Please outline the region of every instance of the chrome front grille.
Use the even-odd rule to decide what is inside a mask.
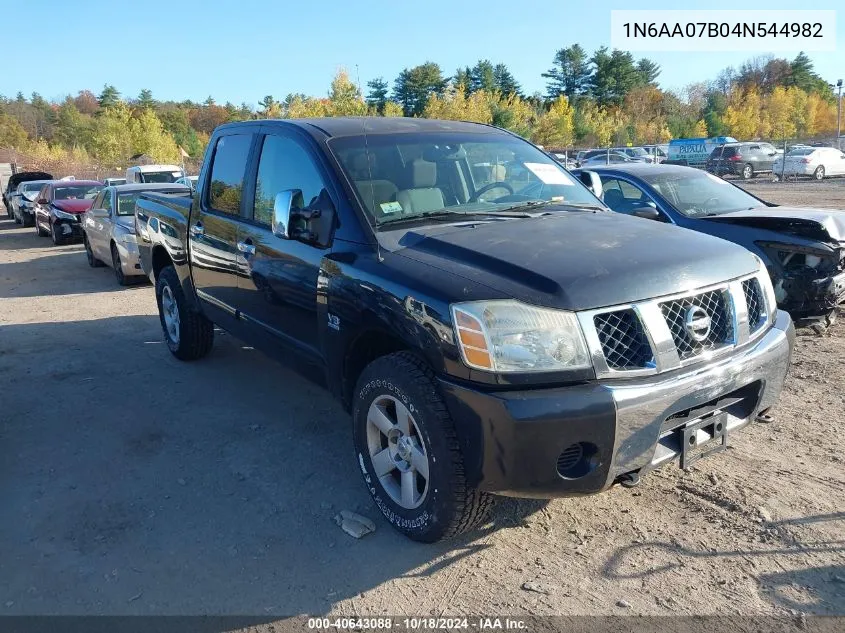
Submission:
[[[750,276],[681,294],[577,313],[597,377],[606,378],[651,375],[675,369],[707,359],[719,357],[761,335],[767,330],[769,311],[762,284],[756,275]]]
[[[644,368],[653,365],[653,353],[642,323],[633,308],[598,314],[594,318],[594,323],[608,366],[616,370],[624,370]]]
[[[742,282],[742,287],[747,307],[749,330],[754,332],[765,323],[765,317],[764,302],[759,281],[756,279],[749,279]]]
[[[733,327],[730,312],[727,305],[725,290],[714,290],[707,292],[662,303],[660,307],[668,325],[678,353],[682,361],[698,355],[704,351],[718,348],[733,342]],[[710,320],[710,325],[704,340],[696,340],[687,323],[688,314],[693,307],[701,308]]]

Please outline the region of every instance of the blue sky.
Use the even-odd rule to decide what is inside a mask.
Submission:
[[[47,99],[57,99],[86,87],[98,94],[105,82],[113,84],[126,96],[135,97],[142,88],[150,88],[157,99],[204,99],[211,94],[217,101],[255,104],[267,93],[279,98],[293,91],[324,97],[336,68],[346,66],[354,81],[357,67],[362,86],[378,75],[391,81],[402,69],[430,60],[438,63],[447,75],[482,58],[507,64],[526,92],[543,91],[546,83],[539,74],[549,68],[556,49],[578,42],[589,51],[609,43],[611,9],[795,9],[794,1],[698,2],[657,1],[511,0],[423,0],[418,3],[379,0],[345,1],[329,0],[295,1],[147,0],[131,3],[108,0],[25,0],[3,10],[3,58],[18,57],[22,64],[5,63],[0,79],[0,94],[40,92]],[[679,88],[690,82],[709,79],[725,66],[738,65],[751,55],[744,53],[677,53],[645,54],[661,65],[660,84],[665,88]],[[839,12],[837,24],[837,53],[810,53],[818,72],[830,82],[845,75],[845,11]],[[834,9],[844,6],[840,0],[813,0],[812,9]]]

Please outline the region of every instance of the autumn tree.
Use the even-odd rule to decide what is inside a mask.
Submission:
[[[751,139],[757,137],[760,126],[761,104],[761,98],[756,89],[743,90],[737,87],[731,93],[724,113],[723,120],[731,136],[740,139]]]
[[[366,105],[358,88],[350,79],[346,70],[341,67],[336,73],[331,85],[329,96],[329,106],[328,113],[332,116],[360,116],[366,114]]]
[[[27,134],[16,118],[1,112],[0,113],[0,147],[22,149],[28,139]]]
[[[574,111],[567,98],[562,95],[552,102],[548,110],[540,116],[532,135],[532,140],[537,144],[557,148],[569,146],[574,142],[574,123],[573,119]]]
[[[161,121],[152,109],[145,109],[136,117],[129,120],[129,133],[131,141],[131,154],[147,154],[158,162],[165,163],[178,163],[180,159],[178,148],[172,136],[167,134]]]

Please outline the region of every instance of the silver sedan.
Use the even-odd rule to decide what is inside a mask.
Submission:
[[[89,265],[94,268],[109,264],[114,270],[118,283],[124,286],[134,281],[144,279],[144,274],[141,268],[135,228],[134,207],[138,195],[143,192],[183,195],[190,193],[190,189],[184,185],[148,183],[111,186],[104,188],[96,198],[92,206],[82,217],[83,239]]]

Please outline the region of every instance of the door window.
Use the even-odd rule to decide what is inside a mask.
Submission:
[[[111,190],[106,190],[101,195],[103,196],[102,201],[100,208],[101,208],[109,212],[110,216],[112,209],[112,201]]]
[[[269,135],[264,138],[258,169],[253,217],[256,222],[267,226],[271,226],[274,204],[276,195],[286,190],[296,189],[302,192],[301,198],[294,196],[294,204],[298,206],[307,206],[326,188],[322,177],[311,156],[305,148],[291,138]]]
[[[243,189],[243,183],[252,140],[252,134],[236,134],[220,137],[216,143],[211,170],[211,180],[208,197],[209,204],[212,209],[230,215],[239,215]]]
[[[608,207],[615,211],[623,213],[630,214],[635,210],[647,206],[655,206],[650,197],[637,187],[626,181],[614,178],[602,178],[603,200]]]

